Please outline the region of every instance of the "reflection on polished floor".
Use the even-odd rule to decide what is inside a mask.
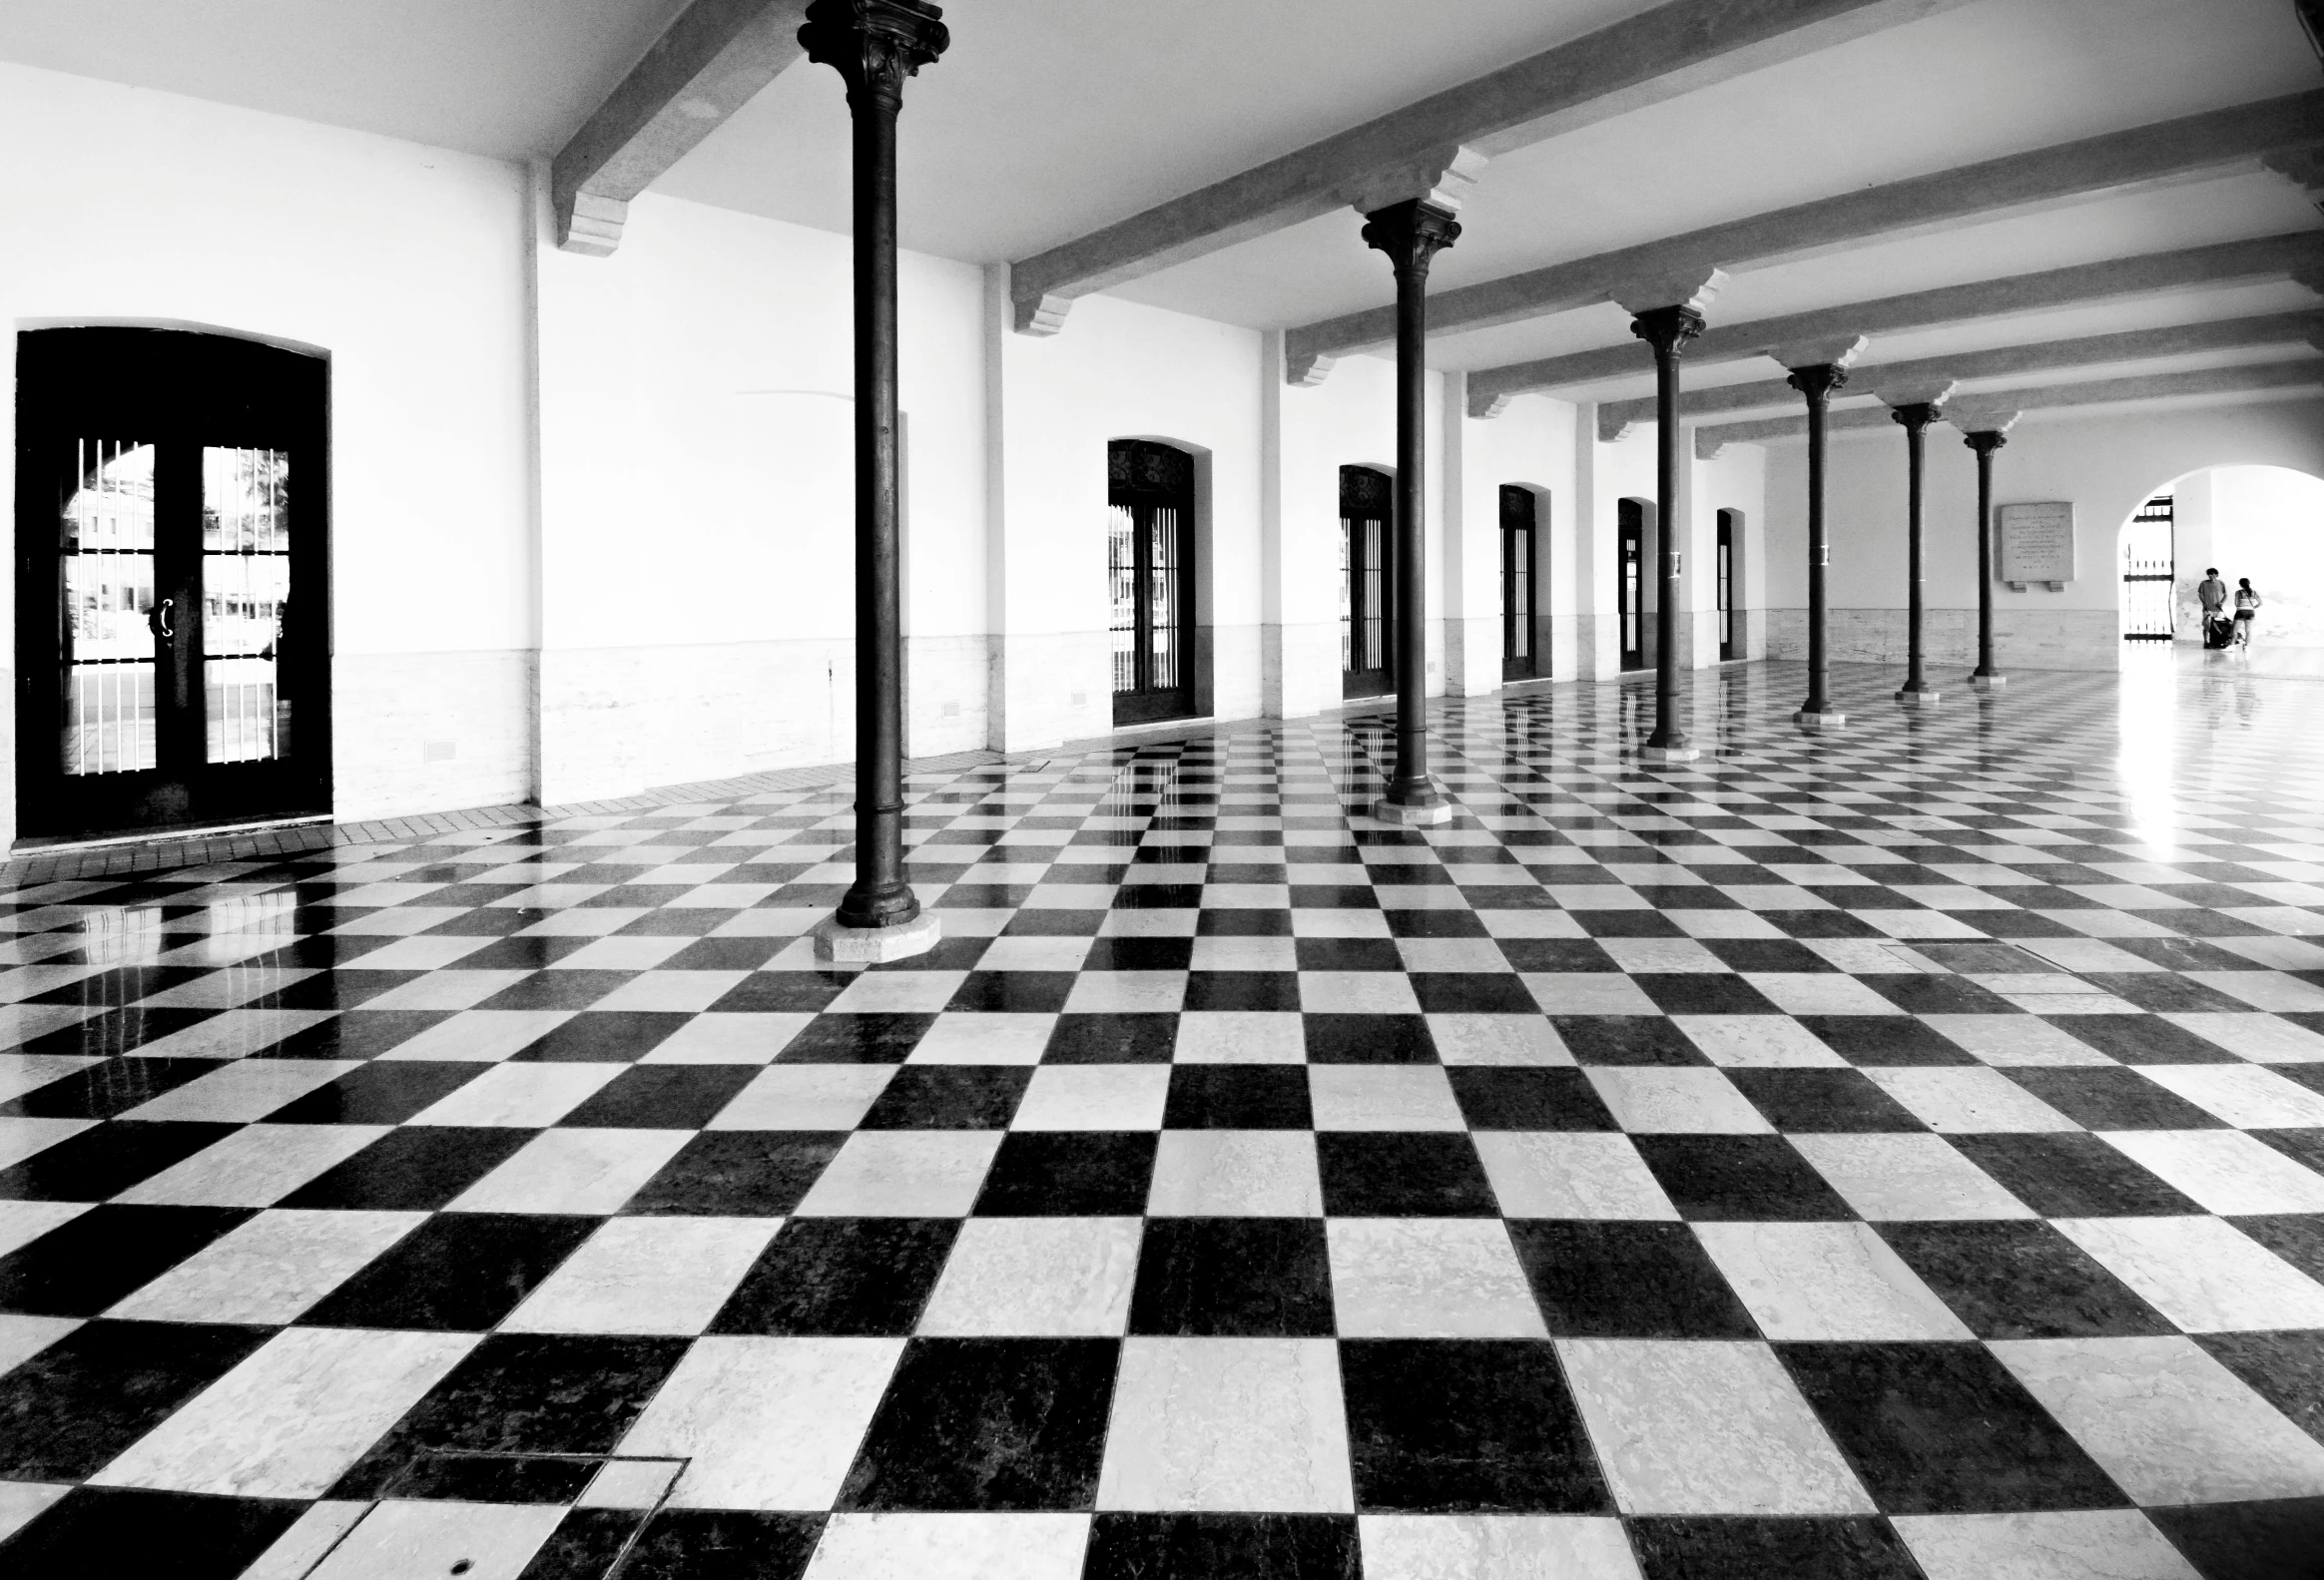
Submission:
[[[122,881],[53,883],[6,893],[0,1167],[0,1568],[12,1576],[922,1577],[2187,1576],[2232,1580],[2312,1574],[2324,1520],[2324,687],[2252,677],[2021,675],[2003,695],[1900,715],[1891,671],[1842,672],[1843,735],[1797,735],[1798,669],[1760,665],[1698,680],[1699,766],[1641,771],[1638,687],[1545,687],[1442,708],[1437,761],[1462,814],[1425,833],[1370,822],[1387,733],[1378,715],[1295,722],[914,780],[910,867],[947,932],[934,954],[850,975],[817,969],[803,938],[850,875],[845,795],[777,791]]]

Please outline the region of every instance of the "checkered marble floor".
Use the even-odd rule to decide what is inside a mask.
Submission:
[[[909,868],[946,931],[934,954],[854,974],[818,969],[803,933],[837,901],[851,869],[846,796],[783,791],[0,895],[0,1572],[13,1576],[785,1577],[2295,1577],[2324,1559],[2324,686],[2243,679],[2035,675],[1920,719],[1888,705],[1894,672],[1845,672],[1846,735],[1795,734],[1798,670],[1767,665],[1699,681],[1700,765],[1641,771],[1639,688],[1557,688],[1446,706],[1436,738],[1454,822],[1411,833],[1366,818],[1390,743],[1379,716],[1299,722],[915,781]]]

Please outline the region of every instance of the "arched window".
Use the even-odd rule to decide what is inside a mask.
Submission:
[[[1642,500],[1624,498],[1618,501],[1616,570],[1619,625],[1620,669],[1638,670],[1646,667],[1644,604],[1646,539],[1646,509]]]
[[[1194,469],[1191,454],[1151,441],[1123,440],[1109,443],[1109,582],[1112,606],[1113,720],[1119,726],[1193,715],[1193,621]]]
[[[1532,489],[1506,484],[1499,488],[1499,521],[1503,680],[1530,679],[1539,673],[1534,633],[1537,502]]]
[[[1714,568],[1720,661],[1732,661],[1742,656],[1742,636],[1737,619],[1736,596],[1739,589],[1739,514],[1730,508],[1717,511]]]
[[[1394,650],[1393,481],[1386,473],[1366,467],[1345,466],[1340,469],[1340,509],[1342,521],[1342,570],[1341,611],[1344,696],[1352,698],[1382,695],[1394,689]]]

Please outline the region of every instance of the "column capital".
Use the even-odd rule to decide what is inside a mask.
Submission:
[[[1361,235],[1367,245],[1389,256],[1400,279],[1410,272],[1415,279],[1425,279],[1436,253],[1452,246],[1462,232],[1451,208],[1418,199],[1399,203],[1368,213]]]
[[[1937,404],[1930,402],[1915,402],[1892,406],[1891,417],[1912,436],[1919,437],[1940,417],[1940,410]]]
[[[798,38],[812,62],[833,66],[846,80],[850,105],[857,108],[868,99],[891,112],[900,111],[904,79],[936,60],[949,44],[948,29],[941,23],[941,8],[927,0],[812,0]]]
[[[1843,363],[1826,362],[1801,366],[1793,369],[1785,382],[1805,395],[1812,405],[1826,401],[1847,383],[1848,369]]]
[[[1648,342],[1658,358],[1677,355],[1688,341],[1702,333],[1706,325],[1704,314],[1691,305],[1677,304],[1649,308],[1635,313],[1630,326],[1633,335]]]
[[[2006,445],[2008,441],[2006,432],[1992,429],[1981,429],[1964,434],[1964,443],[1980,456],[1990,455]]]

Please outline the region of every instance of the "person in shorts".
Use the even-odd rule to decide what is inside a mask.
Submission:
[[[2247,578],[2240,578],[2234,596],[2236,632],[2235,645],[2247,648],[2250,644],[2256,613],[2262,601]]]

